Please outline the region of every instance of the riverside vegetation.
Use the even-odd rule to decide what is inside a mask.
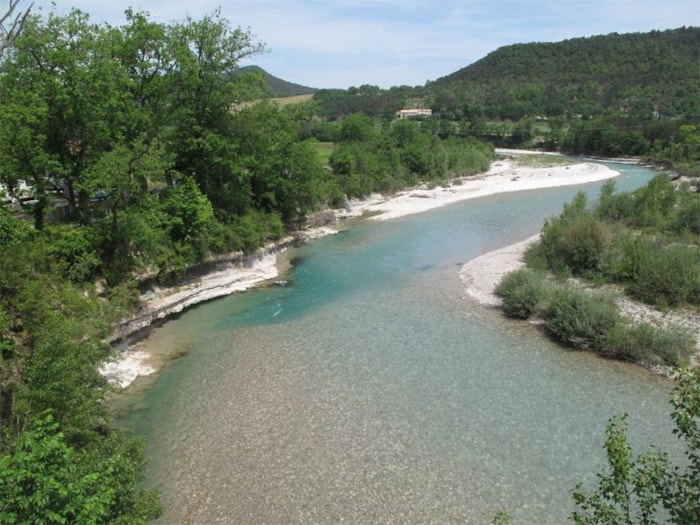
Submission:
[[[328,109],[329,93],[319,92],[313,102],[282,107],[268,103],[263,74],[232,75],[240,61],[260,53],[264,47],[216,13],[169,24],[154,23],[146,13],[128,9],[123,26],[94,25],[86,13],[75,10],[64,16],[26,14],[0,48],[0,181],[5,192],[0,213],[0,523],[143,523],[161,513],[157,493],[141,490],[144,443],[115,429],[105,401],[113,389],[97,371],[111,351],[107,342],[114,322],[137,309],[139,288],[148,278],[167,283],[212,257],[249,252],[304,225],[308,213],[377,191],[391,192],[419,182],[435,183],[485,170],[494,156],[493,145],[482,142],[489,134],[451,120],[393,121],[357,108],[356,114],[331,114]],[[692,113],[665,121],[670,131],[651,149],[673,153],[677,161],[697,162],[700,151],[700,134],[690,121]],[[411,89],[389,90],[399,108],[417,93]],[[342,94],[356,101],[358,89]]]
[[[632,323],[621,316],[610,292],[592,289],[604,284],[613,284],[623,287],[627,294],[652,306],[665,309],[683,306],[693,309],[700,307],[700,195],[686,184],[677,189],[664,174],[655,177],[644,187],[630,193],[614,194],[615,181],[608,181],[602,188],[599,203],[590,207],[584,193],[579,193],[573,202],[565,206],[560,216],[549,219],[542,228],[540,240],[528,249],[525,258],[528,267],[505,276],[495,291],[503,300],[504,313],[512,317],[526,319],[534,316],[544,319],[547,330],[554,336],[570,346],[593,350],[604,356],[665,365],[678,365],[687,361],[695,350],[696,342],[693,336],[679,328],[659,328],[643,322]],[[587,289],[571,282],[569,277],[581,278],[590,284]]]

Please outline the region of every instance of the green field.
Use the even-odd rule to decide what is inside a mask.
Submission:
[[[306,102],[312,100],[314,95],[312,94],[308,94],[304,95],[299,95],[284,97],[272,98],[271,101],[281,106],[292,104],[296,104]]]
[[[314,146],[324,166],[328,166],[330,157],[335,149],[335,144],[331,142],[315,142]]]

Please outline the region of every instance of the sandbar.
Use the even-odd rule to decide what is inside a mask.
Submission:
[[[605,180],[619,175],[619,172],[601,164],[591,162],[543,167],[520,166],[514,159],[496,160],[486,173],[453,181],[449,186],[430,187],[423,186],[389,196],[374,195],[364,200],[350,201],[348,208],[337,213],[341,217],[357,217],[366,214],[372,220],[387,220],[426,211],[468,199],[483,197],[502,193],[553,187],[575,185]]]

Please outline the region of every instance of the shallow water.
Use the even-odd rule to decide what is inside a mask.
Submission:
[[[596,196],[601,183],[581,187],[541,190],[489,197],[393,221],[363,223],[342,234],[319,240],[294,252],[288,287],[262,289],[203,304],[155,330],[143,348],[187,354],[169,364],[147,390],[131,396],[122,423],[150,439],[148,485],[161,485],[167,511],[161,523],[455,522],[488,523],[501,508],[509,511],[516,523],[562,523],[572,509],[570,492],[578,480],[591,480],[604,462],[602,446],[607,418],[628,411],[632,443],[671,447],[667,395],[671,384],[639,368],[560,348],[527,323],[506,320],[498,313],[465,299],[458,273],[460,264],[480,254],[530,236],[581,188]],[[625,174],[617,184],[625,190],[644,184],[652,172],[622,165]]]

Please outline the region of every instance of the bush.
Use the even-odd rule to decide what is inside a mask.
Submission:
[[[91,230],[86,227],[79,228],[70,226],[53,226],[46,229],[50,240],[50,252],[59,266],[64,277],[71,281],[78,283],[88,281],[93,278],[100,268],[101,261],[97,252],[97,243],[93,238]]]
[[[633,192],[634,202],[634,215],[632,219],[633,226],[644,227],[650,227],[661,229],[667,224],[676,201],[676,190],[666,174],[660,174],[651,179],[646,186],[638,189]]]
[[[513,318],[526,319],[534,315],[540,315],[544,310],[551,294],[543,274],[525,269],[507,273],[501,280],[496,288],[495,293],[503,299],[503,309],[506,315]]]
[[[673,434],[682,439],[685,446],[684,459],[680,465],[673,463],[667,451],[651,450],[635,457],[627,436],[627,415],[623,414],[610,420],[606,429],[605,446],[608,464],[605,470],[597,474],[597,487],[591,492],[584,491],[581,483],[577,484],[573,494],[576,509],[569,517],[575,524],[607,524],[658,523],[695,524],[700,523],[700,485],[698,481],[700,469],[700,377],[696,370],[681,370],[679,381],[670,396],[673,409],[671,415],[674,425]]]
[[[600,271],[605,252],[612,245],[612,235],[609,227],[604,223],[596,219],[591,215],[587,214],[567,221],[555,220],[549,222],[542,233],[542,245],[549,267],[556,271],[563,271],[568,270],[577,275],[591,274]]]
[[[681,194],[680,205],[673,226],[673,230],[677,232],[682,232],[687,231],[695,235],[700,235],[700,194],[694,193],[686,188]]]
[[[607,336],[604,348],[599,352],[603,355],[612,357],[672,366],[677,366],[694,352],[695,342],[693,336],[681,329],[661,329],[647,323],[633,325],[618,324]]]
[[[629,292],[636,297],[648,303],[662,307],[675,306],[686,303],[700,306],[700,251],[697,247],[677,245],[663,246],[652,244],[647,244],[645,249],[640,250],[638,261],[634,264],[638,265],[634,281],[629,287]]]
[[[553,296],[545,313],[547,329],[560,340],[574,347],[583,349],[604,350],[608,333],[612,331],[621,318],[615,304],[607,298],[574,291],[566,289],[556,291]]]

